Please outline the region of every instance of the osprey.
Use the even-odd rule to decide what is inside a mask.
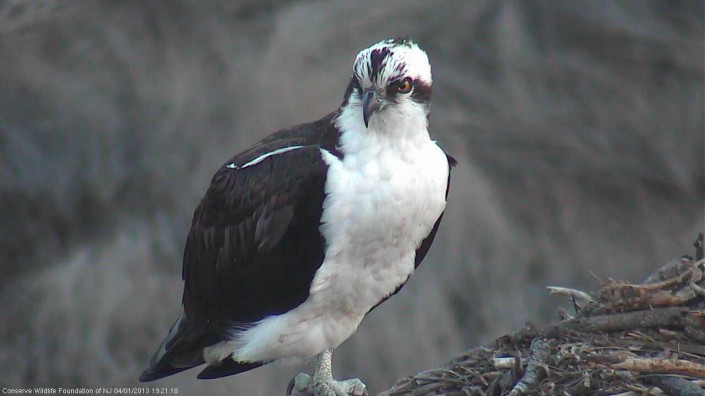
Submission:
[[[183,310],[139,380],[152,381],[206,363],[198,378],[207,379],[237,374],[280,359],[306,360],[319,355],[315,375],[298,374],[287,390],[325,395],[366,394],[365,386],[358,380],[334,381],[331,368],[331,352],[352,335],[368,312],[400,290],[428,252],[445,208],[453,160],[429,137],[428,120],[432,81],[428,56],[412,40],[388,39],[361,51],[355,59],[352,76],[339,109],[317,121],[278,131],[226,162],[216,173],[194,216],[185,247],[182,275],[184,281]]]

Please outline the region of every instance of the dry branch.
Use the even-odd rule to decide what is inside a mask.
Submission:
[[[687,376],[689,377],[705,379],[705,365],[682,359],[645,358],[629,357],[619,361],[605,364],[599,363],[586,362],[586,368],[602,368],[606,367],[617,370],[626,370],[640,373],[653,374],[671,374]],[[606,358],[613,358],[614,356],[610,356]]]
[[[689,309],[684,307],[672,307],[643,311],[638,311],[615,314],[611,314],[585,318],[578,318],[538,327],[530,326],[499,338],[497,342],[508,342],[512,344],[517,344],[529,339],[540,337],[556,338],[576,332],[585,332],[590,333],[628,330],[642,328],[683,327],[688,322],[688,318],[691,313]]]
[[[535,338],[532,342],[530,348],[530,356],[528,365],[523,377],[521,379],[513,388],[509,394],[511,396],[517,396],[522,395],[537,387],[540,380],[548,372],[547,365],[550,353],[549,350],[549,344],[545,339]]]

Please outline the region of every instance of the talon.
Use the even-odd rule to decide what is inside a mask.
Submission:
[[[285,395],[287,396],[291,396],[291,393],[295,385],[295,382],[296,376],[294,377],[292,377],[287,386]]]

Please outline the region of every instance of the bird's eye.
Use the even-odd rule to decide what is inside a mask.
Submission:
[[[412,82],[411,78],[407,77],[396,84],[396,91],[399,93],[405,94],[410,92],[412,88]]]

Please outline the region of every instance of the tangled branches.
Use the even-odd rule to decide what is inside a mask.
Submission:
[[[608,280],[594,293],[559,287],[548,287],[549,293],[571,297],[575,308],[575,317],[566,316],[561,322],[545,325],[529,324],[524,328],[496,339],[493,344],[468,351],[442,366],[400,380],[381,396],[442,394],[447,395],[508,395],[515,396],[527,394],[614,395],[670,394],[679,395],[704,395],[705,381],[705,261],[703,257],[703,234],[695,242],[696,258],[686,256],[668,263],[653,274],[642,284],[632,284]]]

